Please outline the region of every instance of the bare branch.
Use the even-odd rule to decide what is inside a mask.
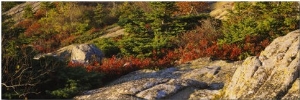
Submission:
[[[8,85],[4,83],[1,83],[2,85],[8,88],[13,88],[27,86],[35,86],[39,83],[29,84],[22,84],[12,85]]]

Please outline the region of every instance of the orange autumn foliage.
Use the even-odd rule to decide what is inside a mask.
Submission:
[[[174,14],[176,15],[187,15],[200,13],[205,11],[209,8],[209,4],[206,2],[176,2],[176,5],[178,6],[178,10],[180,10]]]

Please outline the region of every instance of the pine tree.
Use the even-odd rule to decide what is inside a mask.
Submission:
[[[97,5],[94,11],[95,15],[94,18],[96,22],[96,24],[98,24],[100,26],[104,24],[104,20],[106,19],[104,19],[106,15],[105,12],[105,10],[103,4],[99,3],[97,3]]]
[[[34,13],[31,6],[30,5],[26,5],[24,9],[23,17],[26,18],[33,18]]]
[[[224,38],[220,40],[220,43],[240,43],[244,40],[246,36],[256,36],[261,38],[264,39],[268,38],[272,40],[273,39],[277,37],[285,34],[291,31],[299,28],[299,23],[300,19],[298,18],[297,20],[297,15],[299,18],[299,4],[296,2],[236,2],[234,6],[234,10],[230,12],[231,13],[227,16],[228,20],[223,21],[223,28]]]
[[[148,16],[148,20],[152,21],[151,26],[155,34],[168,35],[169,35],[173,36],[178,34],[184,32],[184,26],[187,24],[179,21],[174,14],[174,13],[178,11],[178,7],[175,4],[175,2],[151,2],[152,12],[147,15]]]

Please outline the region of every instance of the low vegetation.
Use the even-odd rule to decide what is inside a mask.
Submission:
[[[2,15],[2,91],[2,98],[9,98],[13,99],[24,98],[71,98],[85,90],[97,88],[110,81],[123,75],[136,70],[148,68],[151,69],[160,69],[174,66],[192,60],[202,57],[211,57],[215,59],[236,60],[242,60],[249,56],[256,56],[276,37],[284,35],[288,32],[299,28],[299,4],[295,2],[238,2],[234,3],[234,10],[227,15],[226,20],[221,20],[215,19],[209,16],[209,2],[100,2],[96,3],[82,2],[42,2],[40,8],[36,12],[32,12],[30,6],[27,6],[22,21],[16,24],[10,16]],[[92,42],[104,52],[105,56],[102,62],[96,62],[86,65],[60,61],[54,58],[50,57],[40,60],[36,60],[32,59],[36,54],[52,52],[64,46],[76,43],[83,43],[90,42],[93,38]],[[115,26],[116,23],[124,29],[130,34],[112,38],[99,38],[111,25]],[[19,3],[5,3],[5,11]]]

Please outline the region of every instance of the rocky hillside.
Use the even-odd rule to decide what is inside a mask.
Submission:
[[[281,99],[291,99],[300,98],[299,82],[300,60],[300,30],[291,32],[285,36],[277,38],[263,51],[259,57],[249,57],[244,61],[233,62],[219,61],[213,61],[208,58],[203,58],[192,61],[182,65],[158,71],[152,70],[141,70],[133,72],[118,79],[106,86],[102,88],[97,89],[84,92],[83,95],[75,97],[75,99],[218,99],[222,98],[231,99],[244,99],[248,98],[255,99],[263,98],[274,99],[274,98]]]
[[[23,16],[24,10],[27,5],[31,7],[32,7],[32,11],[34,12],[38,10],[40,6],[41,2],[25,2],[27,3],[23,3],[16,6],[10,9],[10,10],[3,13],[4,14],[8,15],[13,16],[13,19],[17,22],[18,22],[24,19],[22,16]]]
[[[299,76],[300,64],[299,51],[300,47],[299,38],[299,2],[294,2],[2,2],[3,19],[2,26],[2,63],[3,75],[2,79],[3,93],[2,98],[19,99],[71,99],[196,99],[258,99],[262,98],[275,99],[290,99],[299,98]]]

